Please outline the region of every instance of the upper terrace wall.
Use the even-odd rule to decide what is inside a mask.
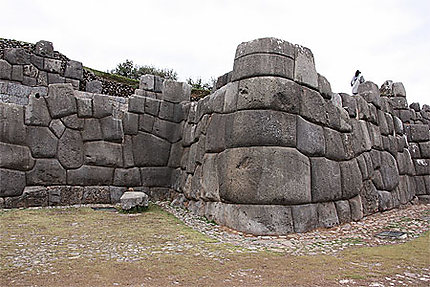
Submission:
[[[1,104],[0,144],[2,148],[0,203],[7,207],[85,202],[114,202],[127,187],[142,188],[156,197],[168,196],[174,199],[174,203],[186,206],[193,211],[235,229],[256,234],[276,234],[305,231],[318,227],[328,227],[411,202],[416,196],[428,200],[430,192],[429,145],[430,133],[429,129],[430,111],[428,106],[409,108],[402,83],[386,83],[380,89],[370,81],[360,85],[359,94],[354,96],[332,93],[329,82],[316,71],[312,52],[306,48],[273,38],[266,38],[240,44],[237,50],[233,70],[218,79],[216,92],[197,102],[189,102],[190,89],[187,84],[163,80],[152,76],[144,76],[135,95],[123,100],[73,90],[71,85],[56,84],[41,92],[31,90],[28,106]],[[78,200],[70,200],[70,194],[77,195]],[[18,83],[5,82],[2,87],[13,85]]]

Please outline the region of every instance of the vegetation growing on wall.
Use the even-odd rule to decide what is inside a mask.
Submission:
[[[159,76],[166,79],[177,80],[177,72],[172,69],[157,68],[153,66],[145,65],[142,66],[133,64],[133,61],[127,59],[126,61],[117,65],[115,69],[111,70],[110,73],[132,79],[139,80],[140,76],[147,74],[151,74],[154,75]]]

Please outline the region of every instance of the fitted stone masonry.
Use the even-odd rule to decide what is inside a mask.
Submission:
[[[31,62],[22,50],[6,50],[0,61],[0,150],[0,207],[6,208],[87,203],[116,203],[127,189],[147,193],[152,200],[168,199],[218,223],[244,232],[256,234],[281,234],[306,231],[320,227],[330,227],[418,200],[429,202],[430,197],[430,106],[414,103],[408,106],[404,84],[387,81],[380,88],[372,82],[361,83],[357,95],[332,93],[329,80],[316,72],[313,54],[309,49],[274,38],[264,38],[240,44],[237,49],[232,70],[219,78],[213,93],[197,102],[190,102],[190,85],[149,75],[141,77],[139,88],[131,97],[121,98],[77,90],[73,83],[53,83],[46,87],[30,85],[20,77],[19,65]],[[77,80],[81,78],[81,63],[71,60],[65,66],[54,59],[45,59],[43,66],[33,59],[39,70]],[[49,57],[52,52],[49,44],[38,44],[40,57]],[[25,95],[25,100],[16,102],[16,94]]]

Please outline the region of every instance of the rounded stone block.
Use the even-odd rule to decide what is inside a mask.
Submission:
[[[0,168],[0,197],[18,196],[22,194],[25,187],[26,183],[25,173],[20,171]]]
[[[82,165],[84,160],[83,153],[83,143],[82,138],[80,132],[76,130],[66,129],[60,139],[58,143],[58,152],[57,157],[62,166],[68,169],[78,168]]]
[[[320,126],[312,123],[305,120],[299,116],[297,119],[297,149],[303,153],[309,156],[325,156],[325,146],[324,129]]]
[[[73,86],[70,84],[51,84],[49,87],[49,91],[47,96],[45,98],[52,118],[59,118],[73,114],[77,112],[76,102],[74,94]]]
[[[171,145],[167,141],[150,134],[139,132],[138,135],[132,137],[133,154],[134,160],[136,166],[166,166],[168,162],[169,157],[169,153]]]
[[[236,59],[234,62],[232,77],[232,81],[235,81],[248,78],[260,76],[276,76],[291,79],[293,79],[294,60],[288,57],[276,54],[258,53],[260,54],[250,54]]]
[[[225,140],[227,148],[232,147],[261,146],[276,146],[295,147],[296,143],[296,116],[284,112],[265,110],[254,110],[252,111],[239,111],[235,113],[227,119],[226,132]]]
[[[84,165],[77,169],[67,170],[67,183],[71,185],[78,185],[82,186],[91,185],[110,185],[112,184],[114,168],[107,167],[91,166]]]
[[[342,199],[341,179],[339,163],[334,161],[329,160],[325,158],[311,158],[311,182],[312,198],[312,202],[323,202],[337,200]]]
[[[43,185],[62,184],[66,184],[66,171],[60,164],[56,159],[38,159],[33,169],[26,174],[27,182],[28,185]]]
[[[316,71],[313,54],[311,50],[305,47],[299,46],[301,45],[296,45],[295,48],[294,76],[294,80],[300,83],[313,88],[318,88],[318,75]]]
[[[275,38],[270,37],[266,38],[262,38],[250,41],[241,43],[236,50],[235,59],[242,57],[246,55],[254,54],[258,53],[275,54],[282,55],[287,57],[294,58],[294,45],[286,41]]]
[[[23,171],[30,170],[34,165],[34,160],[31,155],[30,149],[25,146],[14,145],[0,142],[0,167],[3,168],[19,170]]]
[[[343,199],[348,199],[358,195],[363,185],[362,179],[361,172],[358,165],[356,160],[355,159],[346,161],[340,163],[342,192]]]
[[[29,126],[27,129],[27,143],[32,153],[33,157],[38,158],[51,158],[56,156],[57,150],[57,144],[58,140],[56,136],[52,133],[48,127]]]
[[[248,147],[246,148],[239,148],[229,149],[223,152],[218,155],[218,174],[220,185],[220,195],[222,200],[226,202],[245,204],[294,204],[307,203],[311,202],[310,169],[310,163],[308,158],[293,148],[269,147]]]
[[[114,179],[113,184],[116,186],[127,186],[125,187],[132,186],[139,186],[141,185],[140,172],[139,168],[132,168],[128,169],[116,168],[114,174]]]
[[[25,108],[25,124],[28,125],[44,126],[48,126],[51,120],[50,116],[44,97],[40,96],[41,95],[37,93],[29,96],[29,104]]]
[[[327,202],[323,203],[320,203],[317,205],[317,209],[319,226],[326,228],[330,228],[336,225],[339,225],[339,220],[335,204],[332,202]]]
[[[398,170],[395,158],[389,153],[387,152],[381,152],[381,166],[380,170],[383,182],[384,188],[384,190],[389,191],[393,190],[399,183],[399,170]]]
[[[319,226],[317,204],[306,204],[304,205],[295,205],[291,207],[294,225],[294,231],[299,233],[308,231],[315,228]]]
[[[112,167],[123,167],[122,145],[103,141],[97,141],[95,142],[86,142],[84,145],[84,164],[91,165],[105,166]]]
[[[26,142],[26,127],[24,124],[24,107],[22,106],[0,102],[0,141],[13,144],[17,144],[24,145]]]
[[[256,235],[273,235],[286,234],[294,232],[294,228],[292,216],[291,208],[287,206],[275,205],[252,205],[218,204],[216,211],[212,210],[211,213],[215,215],[214,217],[215,221],[239,231]]]
[[[267,109],[283,111],[295,114],[299,114],[301,103],[301,87],[296,83],[288,79],[272,77],[260,77],[256,78],[251,78],[239,81],[237,100],[237,110],[256,109]]]

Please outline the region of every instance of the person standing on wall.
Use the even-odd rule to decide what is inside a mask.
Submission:
[[[359,84],[363,83],[365,81],[363,76],[362,76],[360,71],[358,69],[355,73],[355,74],[351,81],[352,90],[352,94],[355,95],[358,93],[358,88]]]

